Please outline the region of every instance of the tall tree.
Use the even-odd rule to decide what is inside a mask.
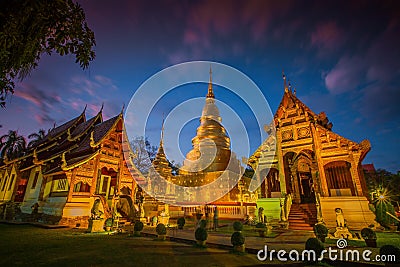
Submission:
[[[142,136],[141,136],[133,138],[130,142],[130,146],[134,155],[133,162],[138,170],[144,174],[148,173],[148,171],[151,165],[152,160],[154,159],[157,152],[157,148],[156,146],[152,146],[148,140]]]
[[[0,106],[4,107],[7,95],[14,92],[15,80],[21,80],[27,76],[33,69],[37,67],[41,56],[44,53],[49,55],[54,51],[62,56],[67,54],[71,54],[75,55],[75,61],[84,69],[88,67],[90,62],[95,58],[95,53],[93,49],[95,45],[95,40],[94,33],[87,25],[84,12],[81,6],[71,0],[9,0],[0,2]]]
[[[26,141],[24,137],[19,135],[18,135],[17,131],[14,131],[10,130],[9,133],[0,137],[0,157],[4,160],[5,156],[10,160],[22,156],[26,149]]]
[[[44,129],[40,129],[37,133],[33,133],[28,136],[28,139],[32,139],[28,144],[27,149],[28,147],[28,149],[33,147],[37,144],[42,140],[43,140],[46,135],[46,133]]]

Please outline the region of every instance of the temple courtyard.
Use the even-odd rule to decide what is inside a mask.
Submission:
[[[280,262],[275,256],[273,260],[259,261],[256,253],[266,245],[268,246],[268,251],[284,249],[302,251],[307,238],[314,236],[313,232],[294,230],[274,232],[269,236],[264,238],[259,237],[251,226],[244,226],[243,232],[246,237],[246,253],[233,253],[230,241],[230,236],[233,231],[232,226],[228,224],[217,231],[209,231],[206,248],[196,247],[193,230],[189,225],[182,230],[170,228],[167,233],[167,241],[159,241],[154,228],[145,226],[141,237],[133,237],[126,233],[87,233],[85,229],[79,228],[45,228],[41,225],[12,224],[0,223],[0,230],[2,238],[0,245],[0,266],[249,266],[268,265],[309,266],[304,263],[291,261]],[[400,246],[400,233],[380,232],[378,236],[378,248],[367,248],[372,251],[373,255],[377,255],[380,247],[386,244]],[[329,262],[329,265],[324,261],[323,266],[368,266],[384,266],[375,263],[343,262]],[[362,251],[366,249],[364,240],[349,240],[348,248]],[[337,249],[335,239],[326,239],[325,248],[331,247]]]

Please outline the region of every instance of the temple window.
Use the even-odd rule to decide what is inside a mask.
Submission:
[[[74,188],[74,192],[90,192],[90,185],[87,183],[85,183],[81,181],[76,184],[75,184]]]
[[[11,190],[15,177],[15,174],[12,174],[8,189],[8,191]]]
[[[8,177],[6,176],[3,183],[2,190],[3,192],[5,189],[5,187],[7,183]]]
[[[49,196],[55,197],[62,196],[66,196],[66,195],[68,192],[68,181],[65,174],[60,174],[62,175],[54,175],[52,178],[52,184],[51,195]]]
[[[67,179],[60,179],[55,181],[55,186],[53,191],[66,191],[67,189]]]
[[[330,196],[354,196],[355,192],[352,178],[350,170],[351,164],[345,161],[335,161],[328,164],[324,166],[328,187],[330,192]]]

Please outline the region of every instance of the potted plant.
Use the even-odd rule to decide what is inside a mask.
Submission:
[[[195,233],[195,237],[198,246],[203,247],[205,246],[208,235],[208,234],[205,228],[201,227],[200,227],[196,229]]]
[[[361,235],[364,240],[365,240],[366,244],[368,247],[372,247],[376,248],[377,246],[377,239],[375,231],[374,231],[370,228],[363,228],[361,231]]]
[[[110,231],[113,224],[113,219],[111,218],[107,218],[104,225],[106,230],[106,231]]]
[[[325,241],[325,239],[328,235],[329,230],[324,224],[320,223],[317,223],[319,224],[315,224],[313,228],[314,232],[314,233],[319,240],[324,243]]]
[[[245,252],[245,238],[243,234],[241,232],[237,231],[238,232],[234,232],[231,237],[231,243],[233,246],[234,251],[239,252]]]
[[[178,229],[183,229],[183,227],[185,224],[185,218],[183,217],[179,217],[177,221],[178,227]]]
[[[158,235],[158,239],[161,240],[165,240],[166,238],[166,230],[167,232],[165,225],[161,223],[157,225],[156,230],[156,231]]]
[[[256,224],[256,228],[258,231],[260,237],[265,237],[265,235],[266,225],[264,223],[260,222]]]
[[[141,236],[141,231],[142,231],[144,226],[143,222],[139,221],[136,221],[134,225],[134,236],[138,236],[137,237]]]
[[[233,224],[233,228],[235,232],[239,232],[242,231],[243,227],[243,224],[241,222],[237,221],[236,220]]]

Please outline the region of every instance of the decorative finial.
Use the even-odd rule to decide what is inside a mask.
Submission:
[[[294,87],[293,92],[294,95],[296,95],[296,87]]]
[[[162,127],[161,132],[160,147],[163,143],[164,135],[164,121],[165,123],[164,112],[163,114]]]
[[[208,93],[206,97],[209,98],[215,98],[213,91],[212,84],[212,73],[211,64],[210,67],[210,73],[209,71],[210,76],[209,80]]]
[[[67,152],[63,152],[62,154],[61,163],[61,168],[64,169],[67,165],[66,158],[65,157],[65,153]]]
[[[104,107],[104,102],[102,102],[102,104],[101,108],[99,112],[102,112]]]
[[[121,114],[123,114],[125,106],[125,103],[123,103],[121,111]]]
[[[82,113],[85,113],[87,108],[87,104],[86,104],[84,109]]]
[[[292,91],[292,87],[289,79],[288,82],[288,87],[290,91]]]
[[[91,133],[90,138],[90,145],[92,148],[96,147],[95,141],[94,138],[94,129]]]
[[[284,82],[284,88],[285,92],[288,92],[288,88],[286,82],[286,77],[283,69],[282,71],[282,75]]]

